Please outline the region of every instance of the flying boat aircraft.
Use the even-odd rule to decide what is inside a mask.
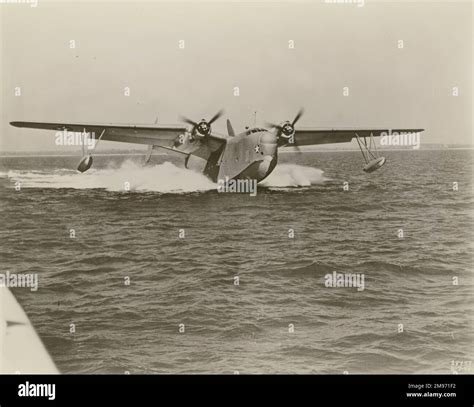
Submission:
[[[279,148],[350,142],[354,138],[356,138],[365,161],[364,171],[368,173],[375,171],[384,165],[386,160],[377,153],[374,138],[388,134],[406,134],[423,132],[423,129],[340,129],[296,128],[295,126],[303,114],[302,108],[292,120],[287,120],[279,124],[269,123],[264,127],[247,128],[244,132],[236,134],[229,120],[227,120],[227,135],[218,134],[212,130],[212,124],[222,116],[223,110],[219,111],[209,120],[203,119],[198,122],[182,116],[181,121],[186,125],[158,125],[144,126],[101,124],[76,124],[14,121],[10,123],[14,127],[44,129],[77,133],[99,135],[95,145],[101,140],[149,145],[145,161],[149,161],[154,150],[159,148],[179,153],[185,157],[185,167],[204,174],[214,182],[225,179],[251,179],[259,182],[266,178],[276,166]],[[77,168],[81,172],[87,171],[93,164],[93,150],[86,153],[83,146],[83,155]]]

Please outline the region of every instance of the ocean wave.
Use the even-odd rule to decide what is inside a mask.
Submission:
[[[357,263],[338,264],[324,263],[317,261],[312,262],[312,263],[301,266],[297,266],[287,267],[290,265],[281,265],[277,270],[290,273],[294,275],[301,275],[299,276],[312,275],[320,276],[328,273],[337,272],[341,273],[346,272],[358,272],[362,273],[377,272],[383,273],[387,272],[399,274],[412,274],[416,275],[435,272],[434,270],[413,265],[399,264],[391,262],[381,261],[365,261]]]
[[[265,187],[308,187],[314,185],[322,185],[330,179],[323,176],[324,171],[317,168],[307,166],[292,164],[281,164],[276,166],[273,172],[263,181],[259,184]]]
[[[103,189],[116,192],[159,192],[163,193],[184,192],[198,192],[216,189],[216,184],[203,175],[187,169],[178,167],[169,162],[158,165],[144,167],[129,160],[117,168],[91,169],[85,173],[79,173],[73,170],[67,169],[48,171],[38,171],[34,170],[22,171],[12,170],[0,174],[1,177],[6,177],[14,183],[21,182],[21,188],[83,189]]]

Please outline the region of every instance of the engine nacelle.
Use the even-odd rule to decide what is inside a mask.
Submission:
[[[288,139],[292,138],[293,137],[295,133],[295,129],[293,125],[289,121],[285,121],[287,122],[284,122],[280,125],[281,129],[280,136],[285,138]]]
[[[205,120],[203,119],[194,127],[193,132],[193,137],[197,138],[198,139],[202,139],[210,135],[212,130],[211,125]]]

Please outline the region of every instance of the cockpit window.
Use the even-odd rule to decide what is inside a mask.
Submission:
[[[247,130],[247,135],[259,132],[266,131],[265,129],[259,128],[255,128]]]

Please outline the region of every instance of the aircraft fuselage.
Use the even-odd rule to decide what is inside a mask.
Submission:
[[[277,136],[273,132],[260,128],[255,128],[228,138],[223,147],[213,151],[203,152],[201,148],[190,154],[186,162],[186,167],[195,170],[202,172],[215,182],[226,179],[253,179],[259,182],[268,176],[273,170],[277,163]]]

